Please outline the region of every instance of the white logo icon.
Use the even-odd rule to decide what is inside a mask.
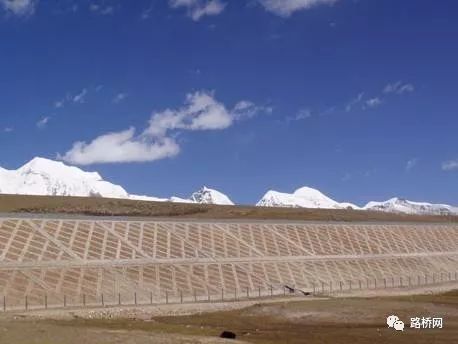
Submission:
[[[390,315],[389,317],[388,315],[386,322],[388,326],[388,327],[392,328],[394,326],[395,322],[396,322],[400,319],[395,315]]]
[[[437,317],[411,317],[410,324],[410,328],[417,329],[436,329],[434,328],[443,329],[443,318]],[[398,316],[394,315],[391,315],[386,318],[386,322],[389,328],[393,328],[394,330],[403,332],[405,327],[404,322],[400,320]]]
[[[393,324],[394,329],[397,331],[404,331],[404,326],[405,326],[403,322],[404,321],[398,320]]]

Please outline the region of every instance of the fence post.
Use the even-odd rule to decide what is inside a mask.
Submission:
[[[64,309],[66,306],[66,295],[64,295]]]
[[[359,286],[360,291],[362,289],[362,285],[361,280],[358,280]]]
[[[249,288],[247,287],[246,289],[247,299],[249,299]]]
[[[102,307],[104,307],[104,295],[102,292],[101,297]]]
[[[221,291],[221,300],[224,301],[224,288],[222,288]]]
[[[377,289],[377,278],[374,278],[374,289]]]
[[[332,285],[332,281],[330,281],[330,295],[332,292],[332,288],[333,290]]]
[[[210,303],[211,298],[210,297],[210,293],[208,288],[207,291],[208,300]]]
[[[387,285],[386,278],[383,279],[384,283],[384,289],[388,288],[387,287]]]
[[[195,289],[194,292],[194,301],[197,302],[197,294]]]
[[[137,304],[137,294],[138,293],[134,292],[134,302],[136,306]]]
[[[25,310],[28,310],[28,298],[26,294],[25,299]]]
[[[180,303],[183,303],[183,293],[180,289]]]
[[[118,293],[118,304],[121,305],[121,293]]]
[[[369,286],[370,288],[370,283],[368,278],[366,278],[366,289],[370,289]]]
[[[419,286],[421,284],[421,280],[419,274],[417,277],[417,285]]]
[[[48,307],[47,300],[47,295],[45,294],[44,302],[45,304],[45,309],[49,308]]]
[[[270,294],[272,298],[273,295],[273,288],[271,284],[270,289]]]
[[[237,300],[237,288],[235,288],[234,292],[234,296],[236,302]]]
[[[424,276],[425,281],[425,285],[427,285],[428,284],[427,275],[426,273]]]
[[[6,311],[6,296],[3,296],[3,309],[5,313]]]
[[[261,287],[258,288],[258,294],[260,298],[261,296]]]
[[[83,295],[83,307],[87,306],[86,305],[86,297],[84,293]]]
[[[392,287],[394,288],[395,287],[395,283],[394,276],[391,277],[392,281]]]
[[[342,292],[342,281],[339,281],[339,284],[340,292]]]
[[[351,292],[352,288],[352,282],[350,279],[349,284],[349,289]]]

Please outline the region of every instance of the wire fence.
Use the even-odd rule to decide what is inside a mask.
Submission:
[[[308,285],[304,286],[287,283],[275,286],[239,289],[230,290],[222,287],[217,294],[214,289],[204,294],[195,291],[191,293],[177,290],[173,291],[161,290],[158,294],[157,290],[146,293],[144,290],[140,292],[136,291],[128,292],[92,294],[82,294],[75,296],[54,293],[37,296],[26,295],[22,298],[3,295],[3,312],[14,311],[25,311],[55,309],[77,309],[124,306],[129,307],[154,305],[180,304],[242,301],[283,296],[330,296],[341,293],[349,293],[367,290],[376,290],[394,288],[416,288],[424,286],[438,285],[458,281],[458,272],[444,272],[411,276],[392,276],[380,278],[371,278],[344,280],[322,281],[316,281]]]
[[[443,272],[427,274],[404,276],[392,276],[380,278],[369,278],[340,281],[320,281],[319,283],[313,284],[313,295],[329,295],[348,292],[364,290],[376,290],[394,288],[418,288],[424,286],[438,285],[450,282],[454,282],[458,281],[458,272],[454,271],[455,272]]]

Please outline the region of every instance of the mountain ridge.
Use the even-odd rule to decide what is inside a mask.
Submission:
[[[98,172],[88,172],[76,167],[67,165],[62,162],[39,157],[35,157],[24,165],[15,170],[10,170],[0,167],[0,193],[6,194],[27,195],[62,196],[100,197],[162,202],[197,203],[229,205],[233,205],[232,201],[224,194],[216,190],[204,187],[193,193],[189,199],[177,197],[163,198],[151,196],[130,194],[121,186],[105,181]]]
[[[130,194],[121,186],[105,181],[98,172],[88,172],[76,167],[67,165],[62,162],[36,157],[14,171],[0,167],[0,194],[34,195],[53,196],[72,196],[116,198],[145,201],[205,204],[234,205],[231,199],[222,192],[204,186],[187,198],[176,197],[164,198],[151,196]],[[361,207],[348,202],[338,202],[316,189],[305,186],[297,189],[292,193],[288,193],[270,190],[255,204],[260,207],[269,207],[327,209],[349,209],[425,215],[458,215],[458,207],[445,204],[435,204],[424,202],[416,202],[396,197],[390,199],[386,201],[372,201]]]

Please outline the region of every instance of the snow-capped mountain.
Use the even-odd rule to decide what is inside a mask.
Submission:
[[[307,187],[303,187],[298,189],[292,194],[273,191],[268,191],[260,201],[255,205],[259,206],[274,207],[318,208],[331,209],[349,209],[379,211],[397,213],[424,215],[458,215],[458,207],[454,207],[446,204],[434,204],[423,202],[415,202],[399,198],[393,198],[384,202],[369,202],[365,207],[361,208],[354,204],[345,202],[340,203],[328,197],[319,191],[315,189]]]
[[[228,196],[216,190],[208,188],[205,186],[199,190],[191,195],[190,200],[195,203],[206,204],[232,205],[235,204],[230,200]]]
[[[393,198],[383,202],[369,202],[363,209],[367,210],[400,213],[414,214],[433,215],[447,215],[458,214],[458,207],[454,207],[449,205],[443,204],[434,204],[423,202],[415,202],[404,199],[398,198]]]
[[[346,208],[361,209],[357,206],[350,203],[340,203],[326,196],[318,190],[308,187],[303,187],[298,189],[291,194],[269,190],[255,206],[272,207],[287,207],[310,208],[340,209],[348,209]]]
[[[69,196],[93,196],[119,198],[129,198],[129,194],[120,186],[104,181],[98,173],[94,172],[86,172],[78,168],[65,165],[64,163],[41,158],[35,158],[16,170],[7,170],[0,167],[0,193],[7,194],[40,195]]]
[[[104,180],[97,172],[87,172],[76,167],[68,166],[61,162],[40,158],[35,158],[16,170],[8,170],[0,167],[0,194],[44,195],[118,198],[135,200],[165,202],[192,203],[230,205],[235,205],[228,196],[216,190],[204,187],[193,193],[189,199],[177,197],[165,198],[130,194],[122,187]],[[434,204],[423,202],[415,202],[399,198],[393,198],[384,202],[370,202],[362,208],[350,203],[340,203],[332,199],[315,189],[308,187],[303,187],[290,194],[274,191],[268,191],[256,205],[266,207],[294,207],[298,208],[353,209],[427,215],[458,215],[458,207],[442,204]]]
[[[123,187],[106,181],[96,172],[88,172],[76,167],[69,166],[61,162],[43,158],[37,157],[16,170],[8,170],[0,167],[0,194],[42,195],[45,196],[70,196],[93,197],[119,198],[145,201],[191,203],[220,204],[228,205],[233,204],[227,196],[218,191],[204,187],[192,195],[190,199],[185,199],[177,197],[165,198],[160,198],[149,196],[129,194]]]

